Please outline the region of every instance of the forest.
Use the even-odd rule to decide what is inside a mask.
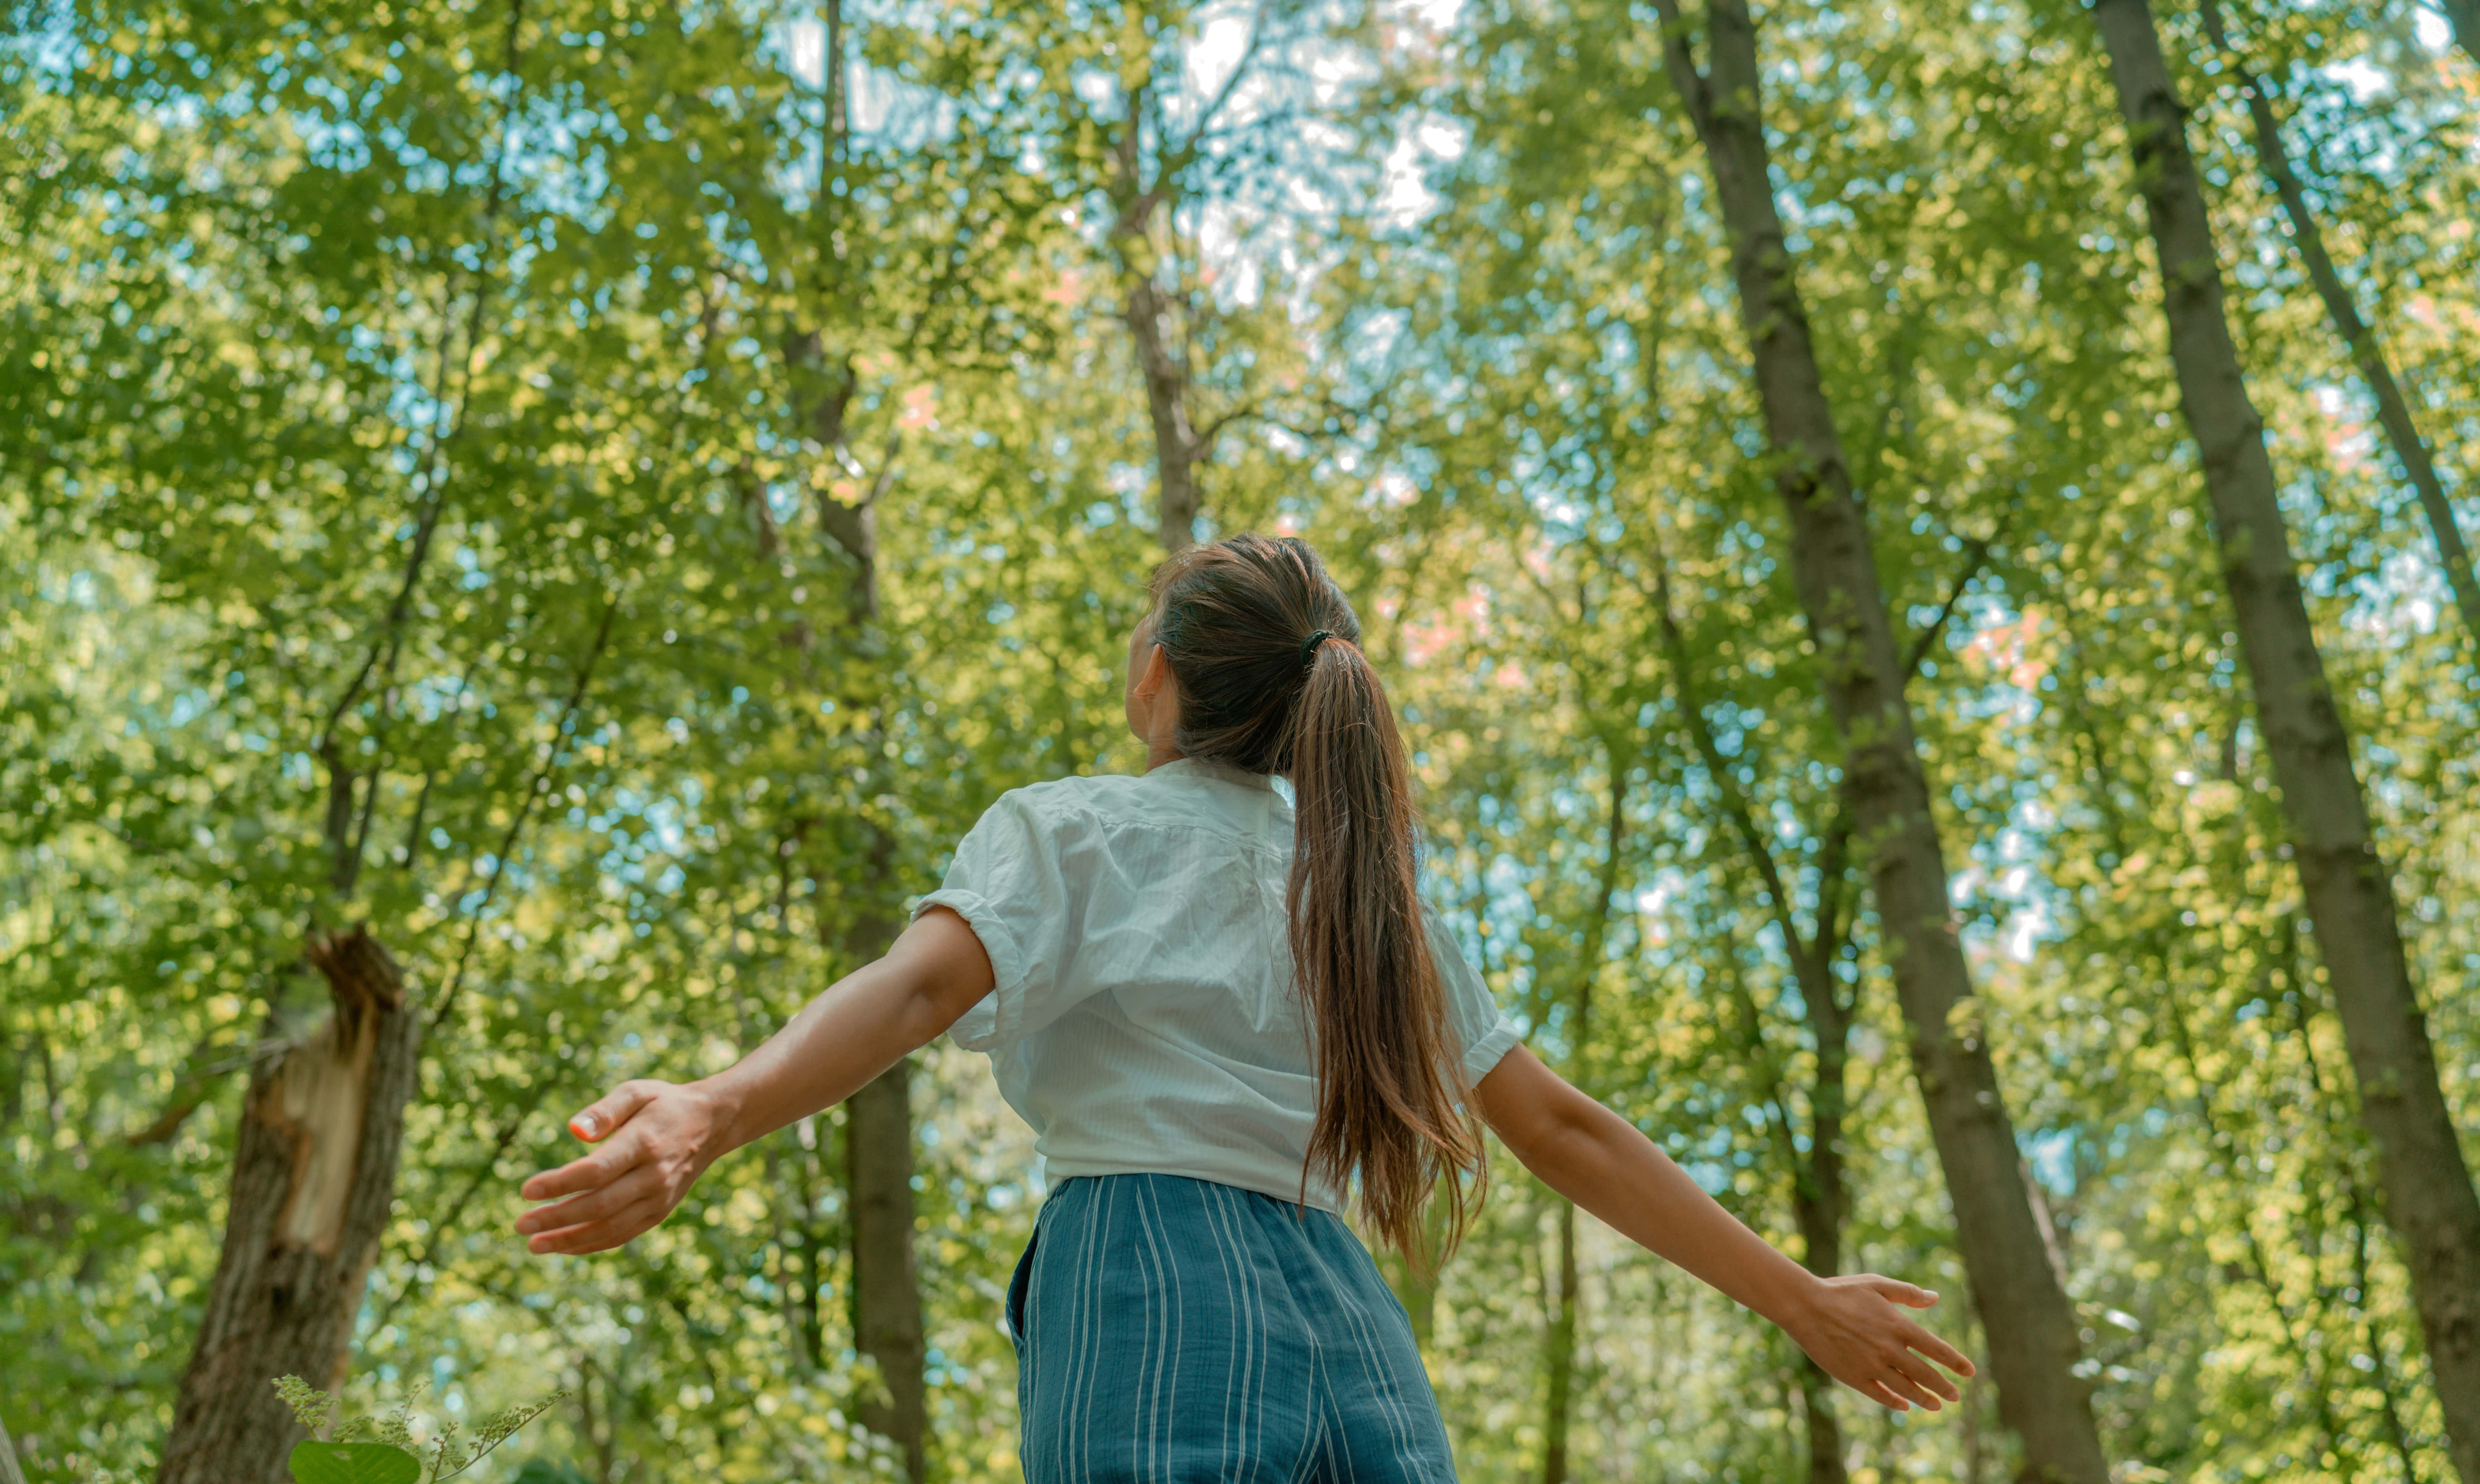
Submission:
[[[886,943],[983,808],[1020,784],[1145,766],[1121,716],[1127,641],[1165,553],[1245,529],[1305,536],[1351,593],[1402,716],[1423,808],[1425,889],[1537,1055],[1647,1133],[1731,1210],[1815,1271],[1895,1273],[1946,1295],[1927,1320],[1977,1362],[1960,1406],[1897,1415],[1838,1388],[1777,1331],[1579,1214],[1501,1154],[1477,1223],[1441,1267],[1386,1257],[1469,1481],[2480,1481],[2480,9],[2470,0],[12,0],[0,78],[0,1479],[272,1482],[300,1432],[269,1383],[294,1373],[432,1439],[514,1406],[550,1405],[466,1477],[527,1484],[1018,1479],[1015,1362],[999,1308],[1046,1181],[979,1057],[939,1041],[852,1098],[715,1165],[668,1223],[611,1254],[529,1259],[516,1185],[576,1150],[564,1120],[618,1080],[716,1071]]]

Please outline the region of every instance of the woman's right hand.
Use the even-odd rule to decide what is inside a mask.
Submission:
[[[1785,1327],[1795,1341],[1830,1374],[1873,1400],[1901,1412],[1916,1404],[1932,1411],[1960,1396],[1958,1388],[1936,1369],[1940,1365],[1967,1378],[1975,1373],[1973,1363],[1951,1345],[1926,1331],[1904,1313],[1902,1308],[1925,1309],[1935,1305],[1938,1295],[1907,1283],[1871,1273],[1820,1280]]]
[[[555,1201],[527,1212],[515,1224],[533,1254],[588,1253],[618,1247],[660,1222],[679,1204],[695,1179],[727,1148],[729,1115],[719,1097],[703,1084],[678,1085],[643,1079],[625,1083],[569,1121],[573,1135],[600,1148],[563,1166],[534,1175],[521,1187],[525,1199]]]

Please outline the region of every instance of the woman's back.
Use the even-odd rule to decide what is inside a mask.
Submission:
[[[1243,1479],[1451,1484],[1452,1453],[1406,1314],[1339,1214],[1347,1184],[1365,1230],[1418,1260],[1437,1259],[1426,1207],[1444,1201],[1448,1247],[1485,1184],[1478,1113],[1543,1182],[1788,1328],[1826,1370],[1897,1407],[1958,1394],[1922,1355],[1969,1373],[1969,1361],[1895,1311],[1935,1300],[1908,1284],[1811,1274],[1741,1225],[1635,1126],[1560,1079],[1527,1051],[1417,892],[1417,817],[1397,726],[1350,605],[1305,543],[1243,535],[1180,553],[1156,574],[1152,607],[1131,635],[1124,710],[1150,766],[1145,776],[1065,780],[1005,794],[960,845],[946,879],[884,958],[848,975],[731,1070],[688,1087],[633,1080],[572,1123],[604,1149],[528,1183],[530,1197],[569,1197],[521,1218],[536,1251],[600,1251],[659,1220],[715,1155],[848,1096],[940,1032],[991,1054],[1002,1094],[1034,1127],[1054,1184],[1009,1287],[1027,1484],[1144,1484]],[[1299,818],[1271,782],[1273,773],[1295,781]]]
[[[990,1053],[1001,1093],[1035,1130],[1049,1178],[1146,1172],[1182,1175],[1298,1198],[1317,1108],[1310,1027],[1287,949],[1286,885],[1293,860],[1293,810],[1267,777],[1184,757],[1136,777],[1074,778],[1005,794],[960,845],[944,884],[915,908],[949,908],[971,924],[990,956],[997,988],[950,1029],[958,1044]],[[1478,1080],[1518,1037],[1432,915],[1425,927],[1446,993],[1451,1046],[1463,1062],[1458,1081]],[[1312,1204],[1341,1210],[1340,1193],[1313,1179],[1305,1191]]]

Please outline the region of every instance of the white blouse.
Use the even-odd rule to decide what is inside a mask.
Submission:
[[[1284,895],[1292,855],[1293,809],[1266,777],[1195,759],[1175,759],[1138,777],[1068,778],[1005,793],[960,843],[942,888],[918,900],[913,915],[942,905],[961,914],[977,934],[995,969],[995,988],[950,1028],[957,1045],[990,1054],[1002,1096],[1030,1124],[1051,1179],[1138,1171],[1190,1176],[1296,1200],[1314,1119],[1313,1063],[1305,1006],[1292,985]],[[1446,993],[1450,1040],[1460,1050],[1464,1077],[1477,1084],[1520,1038],[1433,909],[1425,906],[1426,932]],[[1341,1193],[1312,1179],[1308,1202],[1339,1212]]]

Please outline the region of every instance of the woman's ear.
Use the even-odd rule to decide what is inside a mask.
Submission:
[[[1149,645],[1147,657],[1141,670],[1134,691],[1139,698],[1150,703],[1158,697],[1172,678],[1166,647],[1158,643]]]

